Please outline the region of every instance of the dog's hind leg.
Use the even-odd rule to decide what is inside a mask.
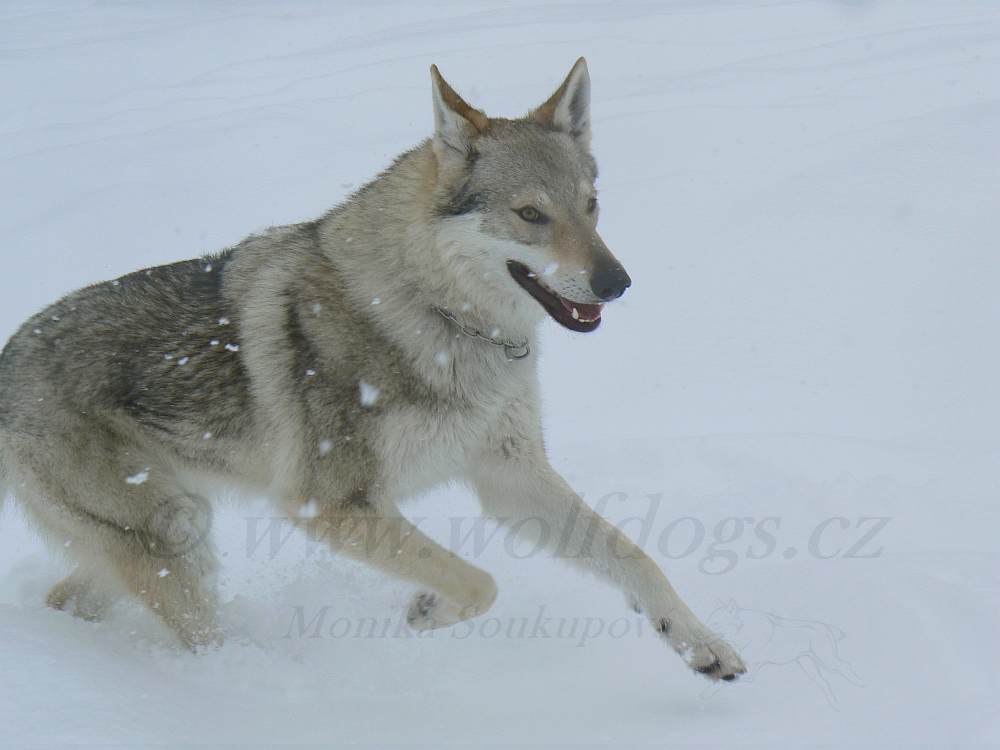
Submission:
[[[489,574],[457,557],[428,537],[398,512],[382,514],[371,509],[361,513],[342,517],[313,519],[310,528],[336,552],[340,552],[398,578],[414,582],[426,589],[417,593],[410,602],[407,613],[408,626],[418,630],[444,627],[484,613],[492,606],[497,594],[496,584]]]
[[[113,592],[129,592],[142,601],[175,632],[183,645],[191,649],[220,640],[215,620],[216,610],[211,577],[217,565],[209,536],[210,515],[207,501],[184,491],[170,468],[142,466],[135,450],[109,450],[97,436],[72,451],[54,450],[51,444],[20,451],[17,475],[22,481],[16,494],[27,516],[59,553],[80,567],[48,593],[47,604],[62,610],[73,600],[76,614],[89,619],[99,617]]]
[[[178,540],[190,539],[189,518],[182,518],[187,509],[173,498],[164,497],[145,521],[138,519],[129,524],[110,524],[85,517],[72,524],[62,523],[61,533],[77,548],[72,554],[83,558],[89,570],[100,569],[102,574],[139,599],[174,631],[184,647],[191,649],[222,640],[216,625],[215,593],[205,580],[214,572],[215,562],[206,540],[195,548],[178,547]],[[76,614],[87,617],[93,602],[95,589],[92,581],[76,579],[72,576],[50,592],[48,601],[53,605],[75,598]]]
[[[106,557],[127,590],[138,597],[173,630],[185,647],[194,650],[199,646],[221,642],[222,635],[217,626],[217,612],[213,578],[218,566],[209,534],[211,517],[207,501],[196,495],[182,491],[170,481],[151,486],[144,510],[135,525],[110,536],[105,552]]]
[[[129,591],[136,595],[175,632],[183,646],[190,649],[221,642],[222,634],[217,625],[217,615],[214,591],[205,584],[206,571],[204,562],[196,556],[166,558],[150,555],[144,550],[132,548],[129,555],[118,558],[117,571]]]
[[[200,645],[219,641],[221,637],[216,627],[214,594],[205,579],[214,569],[214,561],[201,550],[187,550],[176,554],[170,541],[178,537],[177,531],[161,524],[143,528],[140,524],[121,526],[95,520],[86,516],[74,518],[72,512],[63,512],[57,529],[46,523],[47,535],[66,539],[75,549],[69,555],[83,561],[89,570],[101,570],[100,574],[93,576],[74,573],[51,589],[45,602],[56,609],[65,609],[71,600],[74,604],[74,614],[89,620],[98,620],[114,598],[106,593],[108,588],[121,587],[142,601],[175,632],[184,647],[194,650]],[[102,579],[109,579],[110,586],[105,585]]]

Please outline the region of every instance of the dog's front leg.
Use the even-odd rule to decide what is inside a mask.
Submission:
[[[654,561],[619,531],[587,505],[551,467],[544,456],[531,454],[510,458],[491,455],[476,462],[473,478],[484,512],[492,517],[535,518],[540,524],[521,524],[521,528],[535,529],[540,525],[548,535],[547,547],[551,551],[589,570],[622,591],[637,612],[645,612],[654,626],[676,651],[682,655],[693,670],[714,679],[731,680],[747,670],[736,650],[700,621],[681,599]]]
[[[336,552],[340,552],[398,578],[415,582],[424,588],[411,599],[407,613],[407,624],[417,630],[444,627],[484,613],[491,607],[497,595],[497,586],[489,574],[457,557],[428,537],[392,507],[386,514],[372,509],[340,517],[323,517],[312,519],[308,533],[314,536],[314,541],[324,541]]]

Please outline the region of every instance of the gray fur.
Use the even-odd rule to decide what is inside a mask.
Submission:
[[[515,361],[492,342],[466,335],[441,310],[500,341],[531,341],[545,311],[508,269],[516,261],[537,278],[564,317],[599,305],[592,280],[601,268],[628,277],[596,233],[595,162],[589,151],[589,79],[582,58],[554,97],[523,119],[489,118],[465,104],[434,71],[435,133],[317,221],[269,230],[217,255],[144,270],[72,293],[24,323],[0,354],[0,465],[12,493],[53,546],[78,567],[48,595],[49,605],[95,618],[119,595],[138,596],[170,625],[189,648],[218,640],[212,579],[217,563],[209,537],[210,509],[199,506],[199,487],[235,483],[269,495],[281,514],[310,516],[330,546],[425,587],[409,607],[412,627],[440,627],[487,611],[497,594],[493,578],[437,545],[399,515],[397,502],[454,477],[475,487],[487,515],[541,517],[551,526],[553,539],[582,545],[587,528],[597,529],[592,554],[576,561],[620,588],[655,621],[671,620],[667,639],[696,670],[720,678],[743,670],[737,653],[698,622],[650,559],[608,525],[583,503],[544,459],[535,355]],[[350,543],[375,530],[368,545]]]

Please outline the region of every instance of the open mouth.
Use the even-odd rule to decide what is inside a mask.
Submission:
[[[600,326],[603,303],[587,304],[574,302],[558,295],[541,284],[537,274],[531,271],[525,266],[514,261],[508,261],[507,266],[510,274],[550,315],[556,321],[568,329],[579,332],[592,332]]]

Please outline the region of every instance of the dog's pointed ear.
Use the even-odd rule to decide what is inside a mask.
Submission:
[[[473,143],[477,137],[486,131],[489,125],[489,120],[483,112],[473,108],[462,99],[443,78],[435,65],[431,65],[432,93],[435,127],[433,142],[435,152],[440,160],[444,161],[450,156],[459,155],[462,159],[466,159],[474,152]]]
[[[582,56],[576,62],[566,79],[547,101],[531,112],[528,117],[548,127],[567,133],[587,146],[590,140],[590,79],[586,61]]]

